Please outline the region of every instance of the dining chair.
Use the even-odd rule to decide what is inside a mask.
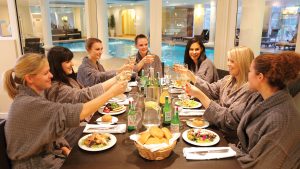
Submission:
[[[10,159],[8,157],[6,149],[6,143],[4,129],[5,124],[6,120],[2,119],[0,119],[0,160],[1,168],[4,169],[10,169],[11,167]]]

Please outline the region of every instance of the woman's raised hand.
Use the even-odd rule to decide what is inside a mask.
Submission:
[[[110,92],[115,96],[119,95],[124,93],[127,87],[128,82],[125,80],[121,81],[119,81],[113,85],[113,86],[109,88],[108,92]]]

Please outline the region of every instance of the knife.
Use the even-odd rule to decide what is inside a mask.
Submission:
[[[190,153],[195,154],[204,155],[208,153],[225,153],[229,151],[230,150],[226,148],[226,149],[211,150],[203,150],[190,152]]]

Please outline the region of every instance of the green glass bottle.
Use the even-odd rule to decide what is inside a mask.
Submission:
[[[129,104],[129,109],[127,119],[128,117],[128,122],[127,127],[128,131],[131,131],[136,129],[135,123],[136,121],[136,113],[135,109],[133,105],[133,101],[130,101]]]
[[[172,133],[179,133],[180,123],[178,112],[178,108],[176,105],[175,109],[174,114],[171,121],[171,125],[170,128]]]
[[[144,90],[144,88],[146,85],[147,81],[147,77],[145,76],[144,69],[142,69],[141,74],[140,80],[141,86],[141,90]]]
[[[167,95],[165,98],[165,103],[163,109],[163,124],[168,125],[170,125],[171,121],[171,109],[169,101],[169,97]]]

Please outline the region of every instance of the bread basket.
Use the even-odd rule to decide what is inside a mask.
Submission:
[[[144,158],[150,160],[162,160],[166,158],[170,155],[172,151],[175,147],[176,145],[176,141],[173,142],[173,144],[165,148],[152,152],[148,149],[141,145],[135,141],[135,143],[134,141],[136,147],[137,147],[139,154]]]

